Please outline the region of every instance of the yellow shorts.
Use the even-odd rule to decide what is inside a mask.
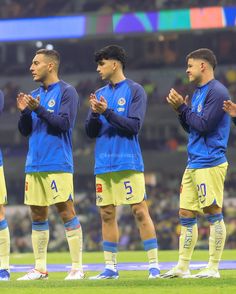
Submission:
[[[116,206],[124,204],[134,204],[142,202],[146,197],[144,173],[135,171],[130,170],[124,171],[114,172],[96,175],[96,202],[97,206],[104,206],[112,204]]]
[[[203,212],[202,209],[211,205],[214,204],[222,208],[223,202],[224,183],[228,165],[228,163],[224,163],[214,167],[209,168],[195,169],[186,169],[183,176],[181,185],[180,194],[180,208],[195,211]]]
[[[7,202],[7,195],[6,186],[3,167],[4,166],[0,166],[0,205],[6,204]]]
[[[24,203],[28,205],[45,206],[49,206],[57,203],[64,202],[70,199],[73,200],[73,193],[74,195],[73,186],[73,175],[70,173],[52,173],[40,172],[38,173],[34,173],[26,174],[25,187],[25,199]]]

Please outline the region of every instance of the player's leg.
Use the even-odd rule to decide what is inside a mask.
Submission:
[[[1,203],[0,206],[0,259],[1,263],[0,268],[0,281],[8,281],[10,278],[10,267],[9,263],[10,247],[10,238],[8,225],[7,221],[5,217],[5,211],[4,207]]]
[[[133,204],[132,205],[132,212],[135,218],[137,225],[139,229],[140,235],[144,245],[144,248],[147,253],[148,258],[149,262],[149,277],[150,279],[157,278],[160,276],[160,271],[158,261],[158,247],[156,234],[153,222],[151,218],[149,213],[147,204],[145,200],[144,199],[141,203]]]
[[[35,269],[43,273],[47,272],[47,250],[49,239],[49,234],[48,213],[48,207],[46,206],[30,206],[31,210],[32,222],[32,243],[35,260]]]
[[[5,217],[5,209],[3,205],[6,204],[7,200],[7,192],[6,190],[5,179],[2,165],[0,168],[0,263],[0,281],[8,281],[10,278],[10,267],[9,263],[10,247],[10,238],[8,225],[7,221]]]
[[[48,278],[47,267],[47,250],[49,239],[49,235],[48,212],[48,207],[36,206],[31,205],[30,208],[31,208],[32,228],[32,244],[35,261],[35,268],[22,277],[17,280],[39,280]]]
[[[197,217],[196,219],[197,213],[197,212],[189,210],[184,209],[180,209],[179,212],[181,231],[179,241],[179,260],[177,266],[179,268],[185,273],[189,271],[189,264],[191,260],[194,249],[197,242],[198,236]]]
[[[97,276],[89,278],[91,279],[116,279],[119,277],[117,269],[117,257],[118,245],[119,235],[118,226],[116,218],[116,209],[114,205],[107,205],[105,206],[101,206],[100,209],[100,213],[102,224],[103,249],[104,253],[105,265],[105,270],[100,274]]]
[[[166,273],[160,276],[163,278],[172,278],[177,277],[186,278],[190,277],[189,265],[191,260],[193,251],[197,241],[198,237],[197,219],[196,217],[199,209],[198,204],[198,197],[197,190],[196,186],[194,182],[194,178],[195,170],[186,170],[183,176],[180,192],[180,207],[179,214],[181,229],[179,240],[179,255],[178,264],[172,269]]]
[[[74,280],[83,279],[84,277],[83,269],[82,264],[82,256],[83,238],[81,225],[78,218],[75,213],[74,204],[72,200],[68,200],[68,201],[55,204],[57,208],[61,218],[64,223],[66,235],[69,247],[70,254],[72,262],[72,266],[71,270],[65,279],[68,280]]]
[[[118,247],[119,233],[118,226],[116,218],[116,208],[112,205],[107,205],[109,206],[100,207],[100,212],[102,224],[103,249],[106,267],[106,269],[109,269],[113,271],[117,271],[117,255]]]
[[[222,209],[215,205],[212,205],[212,206],[204,208],[204,213],[208,214],[207,215],[207,218],[210,224],[209,248],[209,261],[207,267],[198,273],[192,276],[195,278],[220,278],[220,274],[218,270],[219,268],[219,262],[220,262],[226,238],[226,230],[222,212]]]
[[[146,201],[143,199],[146,199],[145,183],[144,174],[140,172],[129,170],[116,173],[113,179],[116,184],[116,193],[118,193],[119,197],[117,197],[117,204],[127,204],[131,205],[132,211],[137,223],[142,241],[143,241],[145,252],[146,250],[149,262],[149,278],[155,278],[159,277],[160,272],[158,262],[158,250],[157,239],[155,230],[154,225],[150,216],[147,205]]]
[[[49,239],[49,230],[48,215],[47,186],[47,182],[45,181],[46,175],[45,173],[40,173],[38,174],[27,174],[25,184],[25,204],[30,206],[31,211],[32,225],[32,244],[35,261],[35,268],[31,271],[22,277],[17,280],[35,280],[46,279],[48,278],[47,267],[47,250]]]
[[[48,173],[47,178],[48,185],[49,189],[48,194],[51,198],[48,197],[48,201],[50,205],[55,204],[56,207],[65,227],[66,237],[68,242],[70,254],[72,261],[72,266],[71,270],[65,279],[68,280],[75,280],[84,278],[84,275],[82,265],[82,251],[83,243],[82,228],[78,218],[75,211],[74,206],[73,197],[74,199],[73,174],[71,173]]]
[[[116,173],[108,173],[104,174],[100,174],[96,176],[96,203],[100,210],[100,213],[102,225],[103,249],[104,253],[105,265],[105,270],[100,274],[89,279],[116,279],[120,277],[117,270],[117,257],[118,247],[119,233],[117,221],[116,216],[116,209],[115,205],[117,204],[115,195],[119,195],[119,191],[117,190],[117,186],[112,179]]]
[[[218,270],[226,238],[226,230],[222,212],[224,182],[226,174],[227,168],[227,163],[211,168],[205,169],[205,173],[202,177],[201,185],[202,185],[200,193],[200,204],[202,207],[205,215],[206,215],[210,225],[209,248],[209,261],[206,269],[201,270],[198,274],[194,275],[194,277],[199,278],[219,278],[220,274]]]

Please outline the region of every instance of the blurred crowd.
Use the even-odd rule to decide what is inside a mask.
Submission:
[[[137,11],[154,11],[164,9],[175,9],[193,7],[220,6],[236,4],[234,0],[213,0],[209,1],[199,0],[150,0],[146,1],[140,0],[118,0],[114,1],[110,0],[66,0],[68,1],[60,0],[42,0],[38,1],[24,0],[16,1],[18,0],[1,0],[0,14],[0,18],[11,18],[34,17],[56,15],[62,15],[91,12],[95,12],[98,14],[107,14],[115,12],[123,13]]]
[[[160,249],[174,249],[178,248],[179,222],[178,217],[179,189],[181,173],[158,171],[154,173],[146,173],[148,203],[157,231]],[[186,137],[176,120],[175,115],[168,117],[169,120],[167,124],[164,118],[159,118],[157,122],[154,114],[151,120],[151,111],[163,107],[159,114],[166,108],[170,109],[165,100],[166,94],[160,94],[160,87],[159,82],[147,77],[140,77],[139,81],[144,87],[148,95],[148,108],[149,114],[143,128],[140,139],[143,150],[166,151],[172,151],[176,152],[186,147]],[[102,245],[100,217],[95,202],[94,176],[90,175],[75,175],[76,207],[84,232],[84,247],[86,251],[100,250]],[[9,205],[7,210],[9,225],[12,237],[11,241],[12,251],[17,252],[26,252],[31,251],[31,223],[28,208],[24,206],[15,206]],[[85,136],[83,124],[88,109],[87,98],[92,88],[96,89],[102,85],[98,80],[87,79],[77,84],[76,88],[81,98],[81,104],[80,123],[77,127],[75,142],[75,152],[81,152],[93,154],[93,143]],[[236,204],[235,191],[236,173],[232,172],[227,177],[225,188],[225,204],[224,211],[228,234],[226,248],[236,248]],[[143,249],[129,206],[125,206],[118,209],[118,216],[120,227],[120,249]],[[50,219],[50,237],[49,250],[66,250],[67,244],[64,234],[64,228],[56,213],[55,208],[51,207]],[[226,70],[220,69],[217,73],[217,78],[223,82],[230,90],[232,98],[236,98],[236,69],[229,66]],[[16,112],[15,103],[16,94],[20,91],[20,86],[12,82],[8,82],[1,87],[5,93],[6,103],[6,111],[13,114]],[[197,248],[208,248],[208,223],[204,217],[199,217],[199,240],[197,244]],[[174,81],[172,86],[184,96],[191,90],[185,76],[178,75]],[[23,189],[16,180],[9,180],[11,191],[14,187],[16,199],[11,199],[10,203],[23,203],[23,199],[19,197],[19,191]],[[235,148],[236,128],[233,128],[229,144]],[[13,143],[12,152],[20,149]],[[25,153],[25,141],[21,141],[22,147]]]
[[[153,219],[158,237],[158,241],[160,250],[178,249],[178,237],[180,233],[180,229],[178,216],[179,194],[179,187],[182,175],[170,172],[168,173],[163,172],[146,174],[146,186],[150,213]],[[75,196],[75,206],[83,229],[84,241],[84,251],[102,250],[101,222],[98,210],[95,204],[95,197],[94,180],[93,176],[83,176],[83,182],[87,184],[87,188]],[[11,236],[11,247],[13,252],[25,252],[32,251],[31,244],[31,222],[28,207],[24,206],[9,206],[7,210],[7,215]],[[120,206],[117,213],[119,224],[120,233],[119,248],[122,250],[143,250],[142,245],[136,225],[129,206]],[[227,235],[226,248],[235,248],[236,244],[236,206],[235,189],[236,173],[232,173],[227,176],[225,188],[225,198],[224,215],[227,228]],[[55,207],[50,207],[49,219],[50,229],[50,234],[49,251],[63,251],[67,249],[67,244],[64,231],[64,227],[58,216]],[[199,236],[197,248],[202,249],[208,248],[208,220],[204,217],[200,215],[198,219],[199,229]]]
[[[148,97],[148,102],[147,117],[140,135],[140,140],[142,148],[146,150],[167,151],[178,151],[183,150],[186,143],[186,135],[181,126],[177,124],[175,115],[170,112],[163,118],[156,121],[155,113],[160,115],[165,109],[170,111],[170,107],[167,104],[166,97],[170,88],[174,88],[185,97],[189,93],[191,97],[192,87],[188,82],[186,75],[182,74],[175,78],[172,85],[163,92],[163,83],[148,77],[143,77],[140,73],[140,77],[138,81],[144,88]],[[104,83],[99,79],[88,78],[77,83],[75,87],[79,93],[81,105],[78,122],[74,133],[75,147],[76,152],[89,154],[93,154],[93,142],[86,137],[84,130],[84,124],[88,110],[88,98],[90,93],[101,87]],[[5,95],[5,103],[4,112],[13,114],[17,112],[15,103],[17,94],[21,91],[21,86],[11,81],[4,84],[0,87],[3,91]],[[218,71],[216,76],[229,90],[233,101],[236,100],[236,67],[227,67],[226,69]],[[16,143],[11,139],[7,145],[7,140],[1,143],[2,149],[9,154],[16,152]],[[20,136],[18,137],[17,127],[15,127],[15,137],[17,137],[18,152],[20,150],[24,151],[26,141]],[[236,129],[233,127],[229,141],[229,146],[236,147]]]
[[[167,103],[165,98],[168,93],[160,94],[160,86],[164,89],[165,85],[160,84],[158,80],[154,80],[154,79],[147,76],[143,77],[141,72],[139,72],[139,79],[136,81],[143,86],[147,94],[148,98],[148,104],[152,106],[158,104],[158,105]],[[97,78],[90,78],[79,81],[75,86],[78,93],[83,106],[87,107],[88,103],[87,99],[91,91],[95,91],[104,85],[104,82]],[[4,92],[5,100],[4,111],[12,113],[16,112],[16,107],[15,100],[18,93],[22,90],[21,86],[11,81],[9,81],[4,84],[0,85],[0,89]],[[236,100],[236,70],[235,66],[231,66],[224,69],[220,69],[216,74],[216,78],[224,84],[228,88],[232,98],[235,97]],[[184,96],[193,92],[193,87],[189,83],[186,75],[185,75],[183,69],[182,73],[177,76],[171,86]],[[132,78],[130,74],[128,78]],[[172,75],[176,73],[174,71]]]

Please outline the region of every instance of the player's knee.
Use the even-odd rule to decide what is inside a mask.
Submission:
[[[32,220],[35,222],[43,222],[47,220],[47,219],[48,218],[43,215],[33,214],[32,212]]]
[[[143,209],[139,207],[137,207],[133,208],[133,214],[135,218],[138,222],[140,222],[144,221],[144,220],[146,216],[146,211]]]
[[[69,221],[75,217],[75,213],[74,215],[73,211],[68,210],[64,210],[59,212],[60,216],[64,223]]]
[[[73,202],[71,201],[66,201],[68,202],[64,202],[55,204],[55,205],[57,208],[59,214],[64,223],[69,221],[75,217],[76,215]]]
[[[192,218],[196,217],[197,213],[197,212],[184,209],[181,209],[180,207],[179,212],[179,217],[182,218]]]
[[[48,209],[44,207],[32,206],[31,207],[31,212],[32,220],[38,222],[44,221],[47,220],[48,216]]]
[[[205,214],[210,214],[215,215],[213,214],[218,214],[222,213],[222,208],[218,207],[220,206],[214,205],[213,205],[203,208],[203,210]]]
[[[115,220],[115,212],[112,210],[106,209],[102,209],[100,212],[102,221],[108,223],[106,222],[110,222]]]

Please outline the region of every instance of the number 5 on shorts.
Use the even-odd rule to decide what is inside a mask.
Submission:
[[[126,193],[127,195],[132,194],[132,186],[130,185],[130,181],[125,181],[124,183],[125,189],[128,191]]]

